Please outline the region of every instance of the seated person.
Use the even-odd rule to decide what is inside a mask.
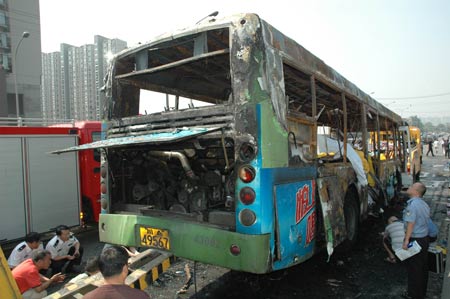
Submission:
[[[46,250],[50,251],[52,256],[52,262],[50,267],[54,273],[63,272],[61,273],[72,272],[81,272],[74,265],[80,265],[82,258],[83,253],[83,249],[80,244],[76,237],[72,235],[68,226],[64,225],[61,225],[56,228],[56,235],[48,242],[46,246]]]
[[[8,259],[8,264],[11,269],[15,268],[19,264],[27,259],[31,258],[33,252],[39,250],[37,249],[44,250],[43,246],[40,240],[40,235],[36,232],[31,232],[25,236],[25,240],[17,245],[13,250],[10,255]]]

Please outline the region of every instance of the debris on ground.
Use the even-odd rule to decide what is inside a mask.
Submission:
[[[185,283],[181,289],[176,292],[176,294],[182,294],[186,293],[189,288],[192,284],[192,275],[189,266],[189,264],[185,264],[184,270],[185,276],[186,274],[186,279]],[[178,270],[177,272],[179,272]]]

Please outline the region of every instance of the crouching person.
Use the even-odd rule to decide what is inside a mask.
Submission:
[[[388,220],[388,225],[386,226],[383,238],[383,245],[389,256],[384,260],[390,263],[396,263],[397,261],[395,254],[395,251],[402,248],[403,242],[405,235],[404,223],[394,216],[391,216]]]
[[[51,252],[44,250],[40,250],[33,253],[31,258],[24,261],[12,270],[12,274],[24,299],[37,299],[47,297],[47,291],[45,291],[52,283],[61,282],[64,280],[65,276],[60,273],[55,274],[50,279],[40,274],[39,271],[48,269],[51,263]]]
[[[71,272],[77,273],[81,273],[79,266],[82,260],[83,250],[77,238],[71,234],[69,227],[65,225],[61,225],[56,228],[56,235],[48,242],[46,246],[46,250],[51,251],[52,261],[50,268],[52,269],[52,273],[62,272],[63,274]]]

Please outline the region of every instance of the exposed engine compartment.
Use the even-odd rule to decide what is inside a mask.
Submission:
[[[232,167],[234,163],[234,141],[229,138],[207,138],[203,137],[180,143],[162,146],[121,147],[117,149],[109,149],[107,155],[111,181],[109,193],[114,212],[122,210],[130,211],[138,209],[140,213],[147,215],[164,213],[168,215],[185,216],[194,220],[229,226],[234,226],[234,198],[236,177]]]

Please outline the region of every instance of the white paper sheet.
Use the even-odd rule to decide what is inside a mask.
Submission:
[[[414,241],[412,244],[412,246],[406,250],[405,250],[402,248],[396,250],[395,253],[400,260],[402,261],[420,252],[421,248],[421,246],[416,242],[418,241]]]

